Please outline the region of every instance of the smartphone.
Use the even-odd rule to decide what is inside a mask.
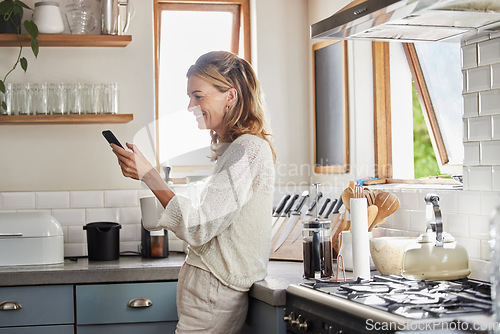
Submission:
[[[103,135],[110,144],[112,143],[118,145],[116,146],[121,146],[119,147],[124,148],[122,145],[113,133],[109,130],[106,130],[102,132]]]

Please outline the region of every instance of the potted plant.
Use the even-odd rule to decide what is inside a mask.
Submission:
[[[38,34],[38,28],[32,20],[23,19],[24,9],[33,10],[23,2],[19,0],[0,0],[0,29],[4,28],[4,32],[17,34],[17,38],[19,43],[19,51],[16,59],[12,67],[4,76],[2,80],[0,80],[0,91],[4,96],[6,90],[5,83],[8,76],[20,65],[22,69],[27,72],[28,62],[26,58],[22,56],[23,46],[21,35],[21,27],[23,26],[30,37],[31,43],[31,49],[35,57],[37,57],[39,51],[39,47],[37,38]],[[1,107],[4,111],[7,109],[6,100],[1,100]]]

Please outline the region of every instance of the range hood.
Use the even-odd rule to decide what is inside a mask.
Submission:
[[[311,26],[311,38],[380,40],[408,42],[429,41],[435,42],[439,41],[454,40],[465,34],[474,32],[496,30],[500,28],[500,0],[355,0],[335,14]]]

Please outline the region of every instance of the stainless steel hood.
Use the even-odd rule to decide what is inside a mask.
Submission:
[[[500,28],[500,0],[356,0],[351,3],[333,15],[311,26],[311,38],[348,39],[359,39],[411,42],[424,41],[435,41],[453,40],[465,34],[480,31],[493,31]]]

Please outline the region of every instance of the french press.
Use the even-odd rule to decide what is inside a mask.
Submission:
[[[333,272],[332,246],[330,233],[331,229],[331,221],[319,218],[317,213],[314,220],[303,222],[303,228],[302,232],[303,238],[303,253],[304,277],[317,279],[331,277]],[[318,193],[319,184],[315,184],[316,188],[316,193]],[[316,202],[316,209],[318,206]]]

